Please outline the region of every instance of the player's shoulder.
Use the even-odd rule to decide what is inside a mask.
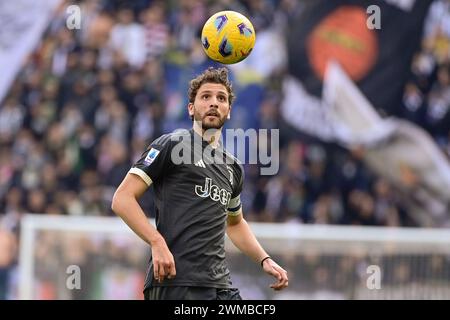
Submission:
[[[154,140],[151,144],[155,146],[160,146],[173,145],[174,142],[178,142],[183,138],[189,138],[190,136],[190,131],[185,129],[177,129],[172,132],[164,134]]]
[[[238,175],[242,175],[244,174],[244,170],[242,162],[232,154],[224,148],[223,149],[223,154],[225,155],[226,159],[226,163],[232,166]]]

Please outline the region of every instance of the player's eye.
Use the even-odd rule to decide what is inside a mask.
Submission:
[[[204,94],[203,96],[202,94],[202,99],[206,100],[207,99],[209,98],[209,94]]]
[[[220,102],[225,102],[226,100],[227,99],[223,96],[219,96],[218,99]]]

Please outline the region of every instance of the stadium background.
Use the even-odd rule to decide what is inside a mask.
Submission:
[[[283,78],[291,74],[305,81],[311,92],[317,94],[322,86],[310,82],[312,71],[301,66],[309,62],[301,56],[290,38],[302,28],[302,14],[314,1],[279,0],[219,1],[86,0],[61,2],[33,51],[27,58],[0,104],[0,299],[18,299],[20,283],[19,268],[21,222],[26,214],[79,217],[92,216],[112,217],[110,203],[114,191],[130,167],[152,139],[177,128],[192,126],[186,111],[188,80],[209,66],[219,66],[204,55],[199,38],[202,25],[211,14],[224,9],[239,11],[250,18],[257,32],[257,46],[248,59],[230,68],[237,96],[228,128],[280,129],[280,170],[276,176],[259,176],[258,165],[246,165],[246,177],[242,200],[246,219],[251,222],[270,223],[285,226],[324,225],[347,225],[412,228],[448,227],[449,202],[427,207],[426,212],[433,216],[433,207],[445,212],[444,217],[430,221],[414,217],[406,194],[366,166],[362,148],[346,148],[297,129],[282,114]],[[384,88],[391,99],[371,100],[383,116],[394,116],[413,122],[429,133],[448,161],[450,152],[450,0],[434,0],[421,21],[419,17],[411,23],[418,29],[416,45],[410,45],[403,50],[389,50],[394,33],[387,34],[379,44],[378,52],[389,52],[370,69],[375,73],[389,63],[397,78],[384,79],[375,96],[383,96]],[[33,299],[140,298],[143,274],[148,252],[138,238],[120,236],[104,237],[96,233],[68,239],[65,232],[39,231],[34,249],[35,273]],[[288,266],[292,277],[290,293],[284,298],[356,298],[365,296],[345,293],[346,281],[360,281],[366,264],[380,264],[390,282],[406,284],[422,278],[443,286],[445,290],[417,293],[420,298],[449,298],[450,264],[448,253],[420,252],[419,256],[402,256],[371,259],[345,257],[345,250],[337,256],[324,255],[315,247],[306,253],[302,242],[295,242],[294,248],[279,256]],[[238,266],[248,264],[247,258],[230,251],[235,283],[243,288],[244,298],[278,298],[261,289],[267,285],[265,277],[256,283],[245,275],[261,272],[248,266],[240,270]],[[83,269],[83,290],[68,291],[60,288],[67,276],[65,266],[75,263]],[[66,28],[67,7],[73,4],[80,5],[82,26],[78,31]],[[405,170],[403,177],[405,185],[413,188],[420,183],[420,174]],[[140,202],[151,219],[153,200],[150,191]],[[370,81],[361,81],[362,90],[371,98]],[[367,1],[336,1],[337,4],[367,5]],[[391,7],[384,1],[373,1],[387,10]],[[327,289],[317,296],[314,288]],[[400,92],[390,92],[395,83]]]

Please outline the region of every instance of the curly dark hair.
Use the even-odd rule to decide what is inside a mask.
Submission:
[[[193,103],[199,88],[205,83],[215,83],[224,85],[226,87],[228,94],[228,100],[230,107],[235,97],[232,89],[232,85],[228,78],[228,69],[223,67],[217,69],[210,67],[195,78],[190,81],[190,85],[188,91],[189,102]]]

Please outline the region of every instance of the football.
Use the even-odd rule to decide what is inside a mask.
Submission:
[[[240,13],[233,11],[222,11],[216,13],[209,18],[204,25],[201,36],[201,40],[204,51],[211,59],[224,64],[232,64],[237,63],[245,59],[251,52],[255,44],[256,37],[253,25],[245,16]]]

